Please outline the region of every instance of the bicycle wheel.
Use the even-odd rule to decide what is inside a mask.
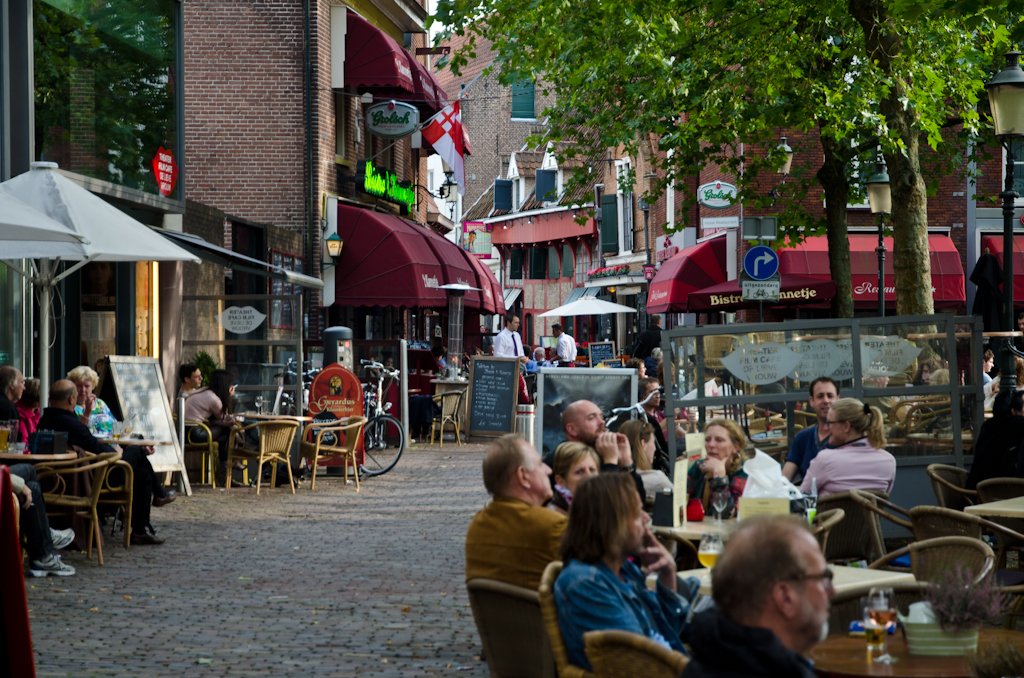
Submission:
[[[370,419],[364,427],[364,463],[360,468],[365,475],[375,476],[385,473],[395,466],[403,451],[406,437],[404,429],[399,421],[391,415],[380,415]]]

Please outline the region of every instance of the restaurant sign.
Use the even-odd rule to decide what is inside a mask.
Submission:
[[[736,186],[720,181],[700,185],[697,190],[697,196],[699,204],[714,209],[724,209],[732,206],[738,194]]]
[[[412,105],[392,100],[373,105],[367,108],[365,117],[368,131],[377,136],[393,139],[403,138],[410,135],[419,128],[420,117],[418,109]]]
[[[231,306],[224,309],[221,313],[216,316],[220,325],[227,331],[237,334],[246,334],[259,327],[267,316],[251,306],[239,307],[235,306]]]
[[[153,172],[160,192],[164,197],[169,197],[173,191],[178,174],[179,169],[170,150],[165,149],[161,146],[152,160],[152,164]]]
[[[411,186],[406,185],[399,181],[396,175],[386,169],[374,166],[371,160],[362,160],[357,165],[356,184],[358,189],[363,192],[409,208],[415,201],[415,192]]]

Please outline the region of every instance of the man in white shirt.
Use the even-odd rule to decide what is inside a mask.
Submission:
[[[564,332],[561,324],[557,323],[552,325],[553,334],[557,339],[556,353],[559,366],[565,367],[573,365],[577,356],[576,342],[572,336]]]
[[[528,362],[529,358],[524,352],[521,337],[517,330],[520,324],[519,317],[513,313],[508,313],[505,317],[505,326],[494,339],[494,357],[518,358],[522,367]],[[526,404],[530,402],[524,378],[520,372],[519,403]]]

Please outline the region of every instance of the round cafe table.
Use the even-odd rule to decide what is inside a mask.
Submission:
[[[901,629],[893,636],[889,636],[887,647],[889,654],[898,658],[897,662],[888,664],[869,661],[864,637],[851,637],[844,634],[832,635],[809,651],[806,656],[814,662],[814,671],[823,678],[849,678],[865,676],[882,676],[916,678],[966,678],[971,675],[967,659],[962,656],[922,656],[910,654]],[[979,650],[989,643],[1011,641],[1020,649],[1024,651],[1024,632],[1001,629],[984,629],[979,635]]]

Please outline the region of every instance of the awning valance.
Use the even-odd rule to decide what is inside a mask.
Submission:
[[[478,273],[479,286],[483,300],[482,312],[493,314],[498,313],[503,314],[505,310],[503,306],[503,294],[501,286],[491,269],[474,255],[467,253],[468,257]]]
[[[727,278],[726,258],[726,238],[717,237],[682,250],[663,264],[650,284],[647,302],[647,312],[653,314],[672,312],[686,312],[688,296],[693,292],[725,282]]]
[[[933,294],[936,308],[952,308],[966,305],[964,273],[959,253],[951,239],[944,235],[933,234],[929,236],[929,244]],[[873,308],[877,307],[878,283],[877,235],[868,234],[849,234],[850,260],[854,302],[856,308]],[[778,249],[780,260],[780,274],[803,276],[824,280],[831,280],[827,239],[824,235],[807,239],[797,247]],[[892,266],[893,238],[884,238],[887,254],[885,264],[885,298],[887,302],[895,302],[895,285]]]
[[[817,305],[830,301],[835,294],[836,287],[833,281],[798,276],[782,275],[780,283],[780,299],[778,303],[771,303],[771,307],[780,306],[796,306]],[[740,280],[729,281],[690,293],[687,298],[687,311],[692,313],[708,311],[732,311],[743,309],[757,308],[757,302],[743,300]]]
[[[321,290],[324,286],[322,280],[282,268],[260,260],[237,253],[211,243],[196,235],[154,228],[157,232],[173,241],[187,251],[207,261],[235,270],[280,280],[311,289]]]
[[[345,83],[348,87],[391,88],[412,93],[416,91],[413,76],[413,67],[410,62],[414,60],[395,40],[360,16],[350,10],[347,19],[348,23],[345,44]]]

